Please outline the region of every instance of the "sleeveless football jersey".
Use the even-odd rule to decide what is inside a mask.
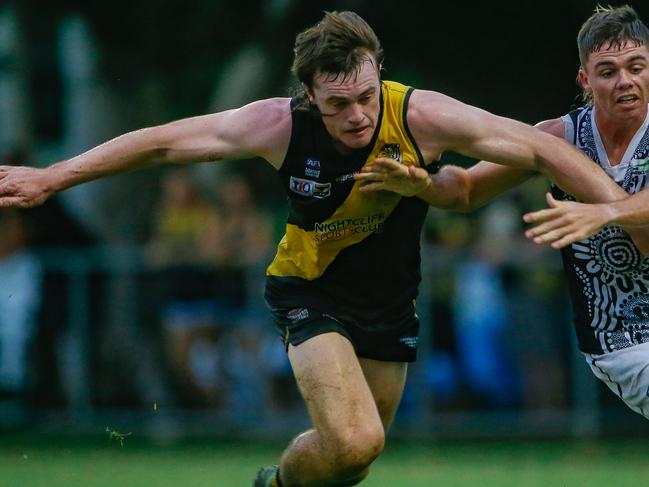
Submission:
[[[572,299],[575,325],[580,349],[584,352],[596,354],[606,353],[649,341],[649,262],[636,247],[626,232],[617,226],[607,226],[591,237],[562,249],[562,257]],[[632,140],[620,163],[614,166],[610,164],[596,125],[593,107],[586,107],[574,111],[562,117],[565,127],[565,139],[580,149],[603,168],[605,172],[630,194],[640,191],[648,185],[649,155],[649,115]],[[563,199],[573,199],[554,186],[553,190],[554,196]]]
[[[407,127],[406,110],[413,89],[394,82],[384,81],[381,86],[380,110],[374,135],[369,145],[345,155],[338,153],[318,114],[302,110],[293,110],[291,139],[287,154],[279,173],[288,197],[289,212],[285,235],[279,244],[276,256],[267,270],[266,298],[272,307],[309,306],[326,310],[344,310],[363,320],[372,320],[411,302],[416,296],[420,275],[419,238],[428,205],[418,198],[408,198],[386,191],[363,193],[359,192],[360,182],[353,180],[353,175],[380,155],[391,157],[407,165],[423,166],[423,159]]]

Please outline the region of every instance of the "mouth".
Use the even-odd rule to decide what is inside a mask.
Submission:
[[[370,128],[370,126],[364,126],[362,127],[351,129],[346,130],[346,132],[354,135],[360,135]]]
[[[616,99],[616,103],[623,104],[631,104],[640,99],[639,98],[638,96],[634,94],[627,94],[629,95],[624,95],[619,97]]]

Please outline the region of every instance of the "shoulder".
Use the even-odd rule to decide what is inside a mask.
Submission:
[[[413,117],[413,121],[428,123],[438,121],[444,121],[446,118],[455,116],[466,105],[458,100],[438,92],[427,90],[413,89],[409,102],[408,111]]]
[[[562,118],[557,118],[553,119],[545,120],[536,124],[535,127],[542,131],[555,136],[563,139],[565,135],[565,124]]]
[[[407,120],[410,129],[426,160],[437,160],[446,149],[457,139],[468,133],[476,132],[475,128],[480,126],[487,111],[471,106],[451,97],[438,92],[426,90],[414,89],[408,103]]]
[[[290,98],[270,98],[253,102],[238,109],[232,111],[231,122],[240,129],[247,138],[246,144],[250,146],[250,151],[255,154],[261,156],[277,168],[281,166],[288,147],[291,134],[292,119],[291,115]]]
[[[447,95],[433,91],[415,89],[412,93],[408,107],[408,121],[413,130],[421,130],[444,137],[461,132],[461,128],[468,123],[478,122],[483,120],[489,113],[477,107],[469,105]]]
[[[255,122],[259,129],[276,129],[288,124],[290,125],[291,117],[290,98],[270,98],[253,102],[234,111],[241,116]]]

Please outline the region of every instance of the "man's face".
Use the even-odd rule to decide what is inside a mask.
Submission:
[[[591,53],[588,58],[585,66],[580,69],[579,78],[583,88],[592,90],[594,103],[599,111],[612,118],[628,118],[636,116],[642,117],[646,115],[647,105],[649,101],[649,51],[645,45],[637,46],[633,42],[628,42],[619,48],[605,44],[600,51]]]
[[[322,119],[326,129],[339,149],[346,151],[365,147],[370,143],[376,127],[379,111],[380,84],[377,65],[368,58],[361,66],[357,73],[346,77],[342,75],[337,76],[327,73],[320,73],[315,76],[312,89],[306,89],[307,95],[312,103],[316,105],[322,114]]]

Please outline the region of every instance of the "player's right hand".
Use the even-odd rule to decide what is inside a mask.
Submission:
[[[50,176],[47,169],[43,169],[23,166],[0,166],[0,207],[8,207],[25,208],[37,206],[45,202],[49,196],[53,193]]]
[[[364,166],[360,172],[354,175],[354,179],[361,181],[360,192],[379,191],[390,191],[405,196],[413,196],[418,194],[427,188],[430,183],[429,175],[425,169],[417,167],[413,165],[406,165],[389,158],[381,157],[375,159],[372,163]]]
[[[528,213],[523,217],[525,222],[534,226],[525,232],[526,237],[538,244],[550,243],[553,248],[559,249],[571,244],[588,238],[610,222],[610,214],[607,210],[607,206],[602,204],[590,204],[568,201],[557,201],[550,193],[546,193],[546,200],[550,208]]]

